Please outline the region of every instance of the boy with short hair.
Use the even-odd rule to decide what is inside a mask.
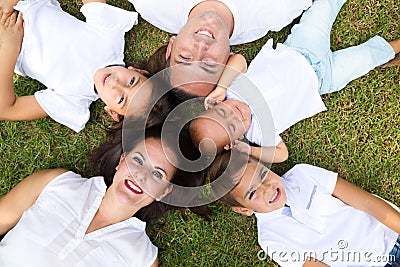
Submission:
[[[231,205],[233,211],[248,216],[253,214],[257,217],[258,237],[259,244],[268,255],[281,266],[342,266],[385,266],[388,260],[391,265],[386,266],[397,266],[400,262],[400,212],[385,201],[340,178],[336,173],[314,166],[303,164],[296,165],[281,177],[253,159],[250,158],[237,184],[221,200]],[[224,152],[214,162],[210,171],[210,180],[215,182],[228,166],[230,152]]]

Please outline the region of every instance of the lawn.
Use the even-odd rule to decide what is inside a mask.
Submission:
[[[272,169],[280,175],[298,163],[308,163],[338,172],[340,176],[372,193],[377,194],[400,206],[400,131],[398,125],[400,121],[400,94],[399,67],[384,68],[377,68],[361,78],[351,83],[342,91],[323,96],[324,101],[329,110],[298,123],[283,133],[282,137],[289,149],[289,159],[285,163],[273,165]],[[256,222],[254,217],[244,217],[230,212],[228,207],[220,204],[210,206],[214,212],[211,222],[204,221],[187,210],[184,217],[178,212],[172,212],[163,220],[148,226],[150,239],[159,247],[160,266],[274,266],[270,261],[257,259],[257,254],[260,249],[257,243]],[[91,106],[92,116],[85,129],[78,134],[48,118],[33,121],[17,122],[1,122],[0,147],[3,156],[0,165],[0,195],[4,195],[26,176],[41,169],[62,167],[87,175],[94,175],[96,171],[88,169],[91,150],[105,141],[105,128],[111,124],[110,120],[103,110],[103,104],[99,101]],[[331,40],[333,50],[359,44],[377,34],[389,40],[400,38],[400,13],[398,0],[351,0],[346,3],[333,27]],[[167,43],[170,35],[157,29],[140,19],[139,23],[126,36],[126,59],[128,63],[145,61],[160,45]],[[264,38],[253,43],[232,47],[233,51],[244,55],[249,63],[268,39],[273,38],[277,41],[284,41],[291,27],[287,27],[278,33],[271,33]],[[39,83],[28,78],[15,76],[16,95],[26,95],[45,88]],[[61,0],[62,7],[73,15],[83,18],[79,11],[81,4],[78,0],[71,1]],[[120,0],[109,3],[131,10],[132,6],[127,1]]]

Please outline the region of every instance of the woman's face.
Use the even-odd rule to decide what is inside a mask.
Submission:
[[[119,201],[128,204],[143,207],[151,203],[155,200],[159,200],[172,190],[172,186],[169,182],[172,178],[176,170],[171,161],[175,161],[175,159],[167,158],[166,154],[172,155],[171,151],[166,151],[169,153],[164,153],[160,139],[148,138],[145,141],[138,144],[126,156],[122,155],[114,177],[113,183],[110,188],[113,188]],[[165,147],[163,149],[170,149]]]
[[[111,66],[103,68],[97,70],[94,76],[94,82],[97,93],[106,105],[107,112],[113,112],[120,115],[126,115],[130,102],[134,101],[133,105],[140,115],[146,109],[149,104],[152,92],[151,82],[146,82],[148,79],[142,74],[132,67]],[[128,114],[132,116],[137,114]]]

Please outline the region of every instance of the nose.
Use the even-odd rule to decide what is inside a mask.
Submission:
[[[146,178],[144,174],[142,172],[138,171],[136,171],[133,175],[135,179],[136,180],[141,182],[145,182]]]
[[[117,89],[121,89],[122,86],[120,80],[119,81],[118,77],[110,77],[109,80],[109,85],[110,89],[116,90]]]

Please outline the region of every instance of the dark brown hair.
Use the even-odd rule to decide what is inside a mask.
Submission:
[[[220,198],[219,200],[231,206],[244,207],[229,193],[236,187],[240,181],[241,177],[237,178],[240,171],[244,165],[247,161],[247,157],[243,154],[237,153],[233,158],[231,150],[224,150],[216,156],[213,162],[210,166],[208,170],[208,174],[211,182],[212,182],[218,179],[223,175],[230,178],[223,187],[219,188],[219,190],[223,190],[227,193]]]
[[[116,171],[115,169],[123,152],[122,141],[122,127],[118,130],[113,132],[110,140],[99,147],[93,150],[93,163],[99,165],[100,173],[104,178],[106,185],[110,186]],[[166,212],[173,209],[182,209],[179,207],[175,207],[159,201],[155,201],[139,210],[134,216],[146,222],[151,222],[165,216]],[[175,174],[171,181],[174,184],[187,187],[195,187],[203,185],[205,180],[205,172],[190,173],[177,169]],[[182,131],[179,137],[179,146],[183,155],[188,159],[195,159],[199,157],[197,149],[194,148],[186,131]],[[161,124],[145,129],[145,138],[152,138],[161,139]],[[129,147],[132,148],[142,141],[139,137],[142,133],[133,129],[129,134]],[[204,207],[198,207],[190,208],[190,210],[208,220],[211,212],[207,207],[203,206]],[[163,132],[163,140],[171,140],[176,137]],[[127,150],[126,143],[124,149]]]

